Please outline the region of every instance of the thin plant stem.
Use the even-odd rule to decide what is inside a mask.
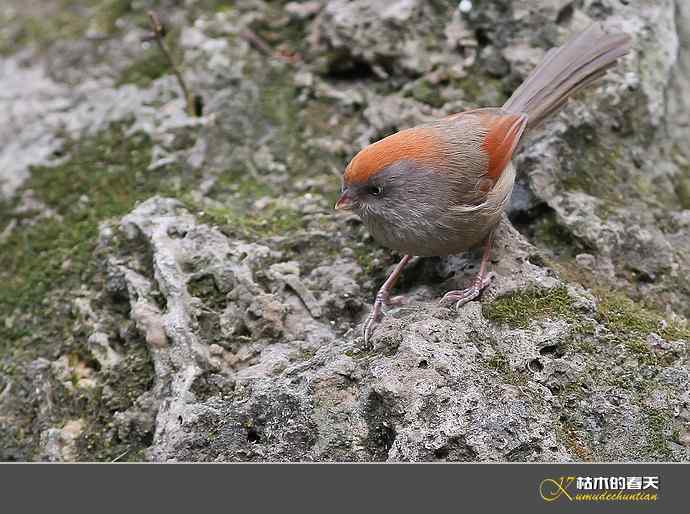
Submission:
[[[167,60],[178,83],[186,102],[188,112],[190,116],[196,116],[194,99],[189,90],[182,74],[165,44],[163,27],[157,15],[154,11],[148,11],[148,14],[153,32],[153,38],[161,52]]]

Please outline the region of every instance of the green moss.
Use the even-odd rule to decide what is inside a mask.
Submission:
[[[532,320],[551,318],[570,318],[574,317],[573,302],[564,286],[550,289],[531,289],[514,292],[496,299],[492,302],[483,305],[482,310],[484,317],[494,322],[506,324],[514,328],[527,328]]]
[[[86,2],[82,1],[82,4],[91,4],[92,8],[87,14],[88,20],[92,28],[103,34],[111,35],[117,31],[116,24],[117,20],[128,14],[133,12],[132,4],[132,0],[87,0]],[[68,3],[74,3],[70,0],[61,0]]]
[[[617,205],[605,201],[598,203],[595,207],[595,212],[598,217],[603,221],[608,220],[616,211]]]
[[[111,460],[127,451],[122,460],[142,459],[142,450],[149,444],[150,434],[131,434],[120,440],[112,425],[113,413],[130,408],[136,398],[152,386],[153,368],[144,342],[128,346],[125,358],[112,370],[101,370],[88,349],[89,326],[73,308],[75,299],[83,288],[96,293],[104,290],[104,279],[95,253],[99,224],[109,218],[121,216],[131,210],[137,202],[156,194],[181,197],[198,179],[172,167],[149,171],[152,143],[145,134],[126,134],[126,125],[115,125],[95,136],[65,143],[66,156],[61,164],[53,167],[33,167],[26,189],[53,214],[42,219],[45,210],[15,214],[16,205],[0,204],[0,211],[18,224],[0,246],[0,315],[0,373],[11,377],[18,387],[27,380],[23,367],[39,356],[52,360],[61,355],[68,355],[70,365],[81,363],[98,375],[97,387],[82,387],[81,378],[74,374],[69,377],[71,385],[56,391],[55,420],[84,419],[85,429],[78,442],[81,460]],[[117,315],[119,307],[99,297],[92,299],[91,308],[108,310]],[[23,448],[34,446],[31,412],[27,412],[25,422],[28,441],[22,443]],[[123,319],[122,324],[107,330],[116,335],[127,322]],[[107,385],[108,395],[102,394]]]
[[[394,263],[395,259],[387,252],[380,247],[358,242],[353,242],[350,247],[358,264],[361,268],[364,275],[369,276],[380,274],[382,276],[386,271],[386,265]]]
[[[118,457],[120,461],[143,461],[143,451],[151,442],[152,434],[131,432],[126,438],[120,438],[112,422],[115,413],[124,411],[132,407],[136,399],[153,386],[154,376],[154,369],[143,340],[137,345],[129,348],[126,357],[112,369],[99,372],[99,385],[93,389],[82,389],[76,388],[74,392],[64,393],[67,401],[63,414],[65,418],[82,417],[86,423],[84,430],[77,440],[80,461],[111,461]]]
[[[674,178],[674,188],[680,204],[681,208],[686,209],[690,209],[690,162],[686,154],[688,149],[681,149],[676,143],[671,150],[671,156],[674,162],[679,167],[679,172]]]
[[[291,71],[286,66],[275,64],[264,71],[258,107],[261,115],[276,130],[271,142],[271,148],[273,155],[283,157],[291,169],[304,169],[306,164],[303,159],[295,160],[304,156],[304,144],[303,135],[304,127],[300,125],[300,118],[298,104],[295,100],[297,95],[297,90],[294,84]],[[254,70],[247,70],[251,75]]]
[[[250,207],[254,200],[262,196],[279,197],[288,191],[293,191],[294,181],[303,178],[328,176],[333,168],[343,166],[343,160],[308,144],[305,139],[305,134],[319,134],[326,135],[341,129],[328,125],[333,113],[333,107],[318,101],[310,101],[303,105],[295,101],[297,93],[291,69],[284,64],[256,59],[248,61],[243,73],[259,86],[258,96],[246,95],[238,119],[247,119],[251,122],[228,123],[227,138],[238,147],[225,158],[229,168],[221,173],[208,196],[224,205],[240,205]],[[317,192],[335,194],[340,184],[336,178]],[[277,180],[282,172],[270,169],[270,162],[289,173],[289,182]]]
[[[0,314],[9,315],[15,308],[28,309],[39,307],[49,291],[61,287],[77,287],[93,274],[92,263],[99,222],[110,217],[122,215],[130,210],[136,202],[157,193],[176,195],[168,176],[169,170],[147,171],[151,158],[151,143],[147,136],[139,134],[125,136],[123,126],[117,125],[93,138],[67,144],[65,151],[70,157],[57,167],[36,167],[31,170],[31,178],[25,189],[31,189],[37,198],[56,214],[52,217],[35,221],[19,220],[23,225],[17,227],[0,247],[0,277],[6,285],[0,293]]]
[[[564,135],[563,144],[560,150],[563,155],[563,187],[570,191],[581,191],[614,203],[623,203],[626,199],[620,191],[620,186],[624,183],[625,175],[620,168],[622,145],[607,147],[599,137],[598,132],[592,127],[586,125],[571,129]]]
[[[227,170],[223,172],[218,176],[209,196],[213,198],[226,198],[230,196],[241,203],[243,208],[249,208],[252,202],[257,199],[264,196],[274,196],[279,192],[265,179],[252,173],[252,170],[245,166]]]
[[[559,255],[573,256],[583,251],[587,250],[586,246],[578,239],[562,224],[558,222],[555,212],[549,211],[537,219],[533,225],[533,232],[532,239],[542,246]]]
[[[255,169],[245,163],[225,171],[218,176],[215,183],[208,196],[216,201],[213,205],[204,207],[201,221],[220,226],[227,233],[250,239],[287,234],[305,228],[305,222],[303,214],[281,202],[271,202],[261,208],[255,206],[256,200],[262,198],[279,198],[284,192],[281,186],[272,184],[267,177],[257,174]]]
[[[439,87],[437,85],[433,85],[424,79],[420,79],[416,81],[408,92],[408,95],[419,101],[438,108],[444,104],[444,101],[439,91]]]
[[[469,99],[473,100],[477,100],[481,96],[482,92],[482,86],[479,80],[473,75],[469,74],[466,78],[460,80],[457,84],[458,86]]]
[[[599,290],[594,292],[598,296],[597,313],[598,319],[617,337],[627,342],[631,350],[640,351],[649,352],[644,343],[647,336],[653,332],[658,334],[665,339],[674,340],[680,339],[690,341],[690,329],[678,323],[664,323],[662,317],[651,310],[633,301],[621,293],[614,293]]]
[[[596,321],[607,329],[605,339],[612,343],[621,344],[644,364],[660,366],[665,364],[648,346],[646,341],[649,334],[655,333],[667,340],[679,340],[690,341],[690,329],[686,323],[675,321],[670,322],[666,321],[663,310],[667,305],[656,302],[656,298],[644,299],[645,301],[636,301],[630,298],[630,294],[637,294],[633,288],[621,289],[620,282],[613,284],[602,283],[600,278],[595,277],[590,270],[577,265],[574,261],[564,259],[557,261],[549,261],[549,265],[555,269],[568,281],[578,283],[591,290],[596,299]],[[685,286],[682,281],[673,285],[676,290]],[[582,335],[594,335],[590,329],[588,334]]]
[[[574,337],[565,344],[566,347],[572,347],[572,349],[580,353],[593,354],[597,353],[599,349],[594,342],[593,336],[594,336],[593,322],[589,321],[580,322],[579,319],[572,327]]]
[[[169,62],[165,56],[160,50],[155,42],[151,42],[149,48],[142,52],[140,57],[128,64],[121,72],[116,84],[118,86],[129,83],[137,85],[141,87],[146,87],[153,81],[167,74],[172,74],[172,70]],[[180,35],[180,27],[174,27],[166,33],[164,40],[165,45],[175,63],[182,63],[183,59],[182,51],[178,43]],[[184,70],[182,68],[180,71],[184,74]]]
[[[498,106],[502,104],[507,100],[507,96],[503,90],[503,86],[500,80],[482,73],[480,70],[469,70],[467,76],[461,79],[451,80],[451,86],[462,91],[465,99],[469,102],[478,106]]]
[[[684,173],[680,174],[675,180],[675,191],[681,206],[684,209],[690,209],[690,166],[684,170]]]
[[[666,293],[672,293],[681,297],[690,295],[690,282],[684,275],[679,275],[671,281],[664,282],[656,294],[642,296],[633,274],[625,281],[621,281],[619,276],[616,280],[605,279],[599,274],[594,274],[592,269],[579,265],[570,254],[562,254],[555,258],[546,259],[547,265],[556,271],[565,281],[577,283],[590,290],[599,298],[604,301],[604,307],[612,302],[625,310],[621,302],[625,304],[626,300],[637,304],[637,308],[647,313],[645,319],[653,318],[656,322],[660,322],[664,317],[668,306]],[[675,312],[686,317],[690,317],[690,307],[676,303],[672,305]],[[687,337],[687,331],[681,331],[676,333],[681,334],[681,338]],[[673,334],[673,327],[682,328],[677,322],[671,328]],[[676,226],[671,232],[679,230]],[[657,220],[657,226],[661,223]]]
[[[129,64],[122,72],[116,84],[118,87],[127,83],[135,84],[142,87],[146,87],[153,81],[170,72],[170,67],[167,60],[157,47],[152,47],[145,52],[141,58]]]
[[[653,458],[658,459],[659,457],[668,460],[672,457],[672,453],[668,445],[668,438],[666,434],[671,431],[671,415],[667,412],[661,409],[649,409],[646,413],[647,438],[645,447],[643,447],[643,451]]]
[[[0,20],[7,24],[11,23],[19,29],[8,40],[0,43],[0,54],[11,54],[19,48],[30,45],[45,47],[57,41],[72,40],[83,38],[88,30],[95,30],[106,35],[112,35],[116,30],[116,20],[131,11],[131,0],[58,0],[41,7],[46,10],[42,15],[26,14],[20,10],[10,19]]]
[[[188,281],[187,288],[190,294],[198,298],[204,299],[206,304],[212,308],[224,308],[227,301],[224,294],[219,289],[213,276],[211,275],[204,275]]]
[[[205,209],[201,219],[204,222],[220,226],[225,233],[248,239],[264,238],[272,236],[283,236],[304,228],[305,222],[301,213],[291,209],[280,207],[270,207],[254,212],[242,211],[233,207],[226,208],[212,207]]]
[[[611,330],[615,332],[646,334],[657,328],[658,328],[646,311],[642,309],[631,300],[620,294],[612,294],[601,297],[598,306],[598,312],[600,320]]]

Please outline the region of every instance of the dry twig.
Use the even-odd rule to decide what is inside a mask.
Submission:
[[[164,42],[165,32],[164,28],[157,15],[154,11],[148,11],[148,14],[153,32],[152,36],[146,39],[151,39],[155,41],[158,47],[167,60],[176,78],[186,102],[188,114],[191,116],[196,116],[195,98],[191,94],[187,86],[183,76]]]

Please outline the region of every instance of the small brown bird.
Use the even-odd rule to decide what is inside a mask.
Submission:
[[[560,47],[551,49],[540,64],[501,108],[485,108],[466,111],[396,133],[365,148],[354,157],[344,172],[341,196],[335,205],[335,209],[351,209],[362,218],[376,241],[405,255],[377,293],[372,312],[364,325],[364,337],[367,342],[382,313],[382,305],[391,303],[390,292],[411,256],[442,256],[459,253],[484,242],[484,250],[479,272],[468,289],[448,292],[440,301],[454,304],[458,307],[476,298],[490,281],[487,271],[494,231],[510,198],[515,178],[515,170],[510,160],[523,135],[561,107],[572,96],[604,75],[607,69],[630,50],[631,38],[626,34],[607,34],[599,24],[595,24]]]

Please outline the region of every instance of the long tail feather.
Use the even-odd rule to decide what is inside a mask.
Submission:
[[[504,105],[503,110],[511,113],[528,115],[528,128],[533,128],[538,125],[547,117],[556,111],[572,96],[604,75],[607,69],[630,50],[631,38],[628,34],[607,34],[599,24],[595,24],[561,46],[550,50],[540,65],[532,72]]]

